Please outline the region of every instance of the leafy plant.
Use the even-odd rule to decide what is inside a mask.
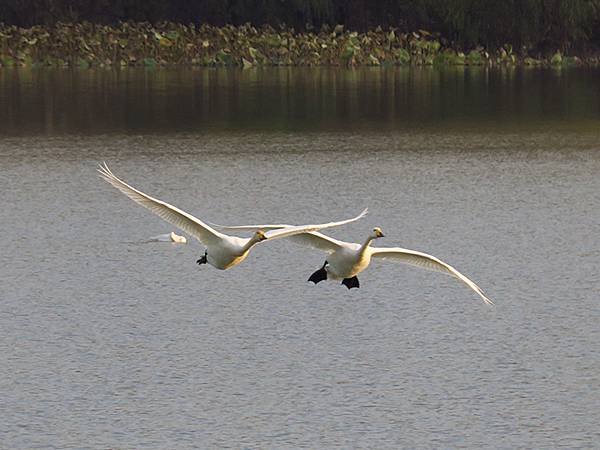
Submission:
[[[565,65],[598,64],[598,57],[578,58],[567,56],[562,49],[541,59],[524,54],[519,59],[508,42],[495,49],[487,50],[480,46],[470,49],[466,56],[457,44],[448,41],[436,33],[420,29],[410,33],[401,33],[394,29],[378,28],[361,33],[339,26],[332,29],[325,27],[318,32],[297,32],[291,28],[266,26],[258,28],[248,24],[218,27],[204,24],[200,26],[163,22],[154,25],[147,22],[125,22],[114,26],[83,23],[58,23],[53,26],[37,26],[22,28],[0,24],[0,66],[31,66],[114,67],[137,66],[151,67],[172,65],[233,66],[245,67],[285,65],[306,66],[349,66],[368,65],[379,66],[402,65],[484,65],[488,64]]]

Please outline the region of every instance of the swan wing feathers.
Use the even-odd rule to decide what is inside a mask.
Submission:
[[[477,293],[487,304],[492,305],[494,304],[473,281],[462,274],[457,270],[448,264],[431,255],[416,251],[400,248],[372,248],[371,256],[383,259],[396,261],[408,264],[428,270],[444,273],[454,277],[458,279],[464,283]]]
[[[230,232],[234,233],[239,232],[249,232],[264,231],[266,232],[274,230],[288,229],[285,234],[277,237],[285,237],[297,235],[301,233],[306,233],[326,228],[334,227],[353,222],[362,218],[368,213],[368,208],[365,208],[359,215],[353,218],[341,221],[317,225],[305,225],[297,226],[286,224],[274,224],[252,225],[243,225],[229,226],[212,223],[209,224],[225,232]],[[268,232],[265,236],[270,237]],[[273,233],[272,236],[277,235],[277,233]]]
[[[289,226],[284,228],[272,229],[266,232],[265,235],[268,239],[273,239],[296,236],[297,235],[303,235],[307,233],[315,232],[319,230],[339,226],[359,220],[367,214],[369,208],[366,208],[356,217],[344,220],[320,224],[316,224],[295,226]]]
[[[246,232],[267,231],[280,229],[285,228],[292,227],[292,225],[286,224],[260,225],[250,225],[230,226],[222,225],[210,222],[209,223],[210,225],[221,230],[225,232],[232,233]]]
[[[98,171],[103,179],[119,190],[133,201],[148,209],[166,221],[197,238],[206,245],[219,242],[227,238],[227,236],[213,229],[202,221],[170,204],[152,197],[134,188],[118,178],[113,174],[105,163],[99,167]]]
[[[331,253],[343,247],[348,247],[350,244],[332,238],[323,234],[316,232],[311,232],[309,233],[297,234],[289,237],[288,239],[293,242],[300,245]]]
[[[286,236],[288,240],[300,245],[313,248],[319,250],[325,251],[330,253],[335,251],[346,244],[346,243],[334,239],[317,232],[303,232],[303,233]],[[232,233],[245,232],[255,232],[261,230],[265,231],[283,229],[293,227],[290,225],[281,224],[277,225],[253,225],[231,226],[225,226],[212,223],[210,224],[223,231]]]

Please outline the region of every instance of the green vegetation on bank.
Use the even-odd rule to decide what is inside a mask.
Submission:
[[[599,65],[599,57],[580,58],[563,54],[557,50],[544,56],[517,53],[509,43],[492,49],[479,46],[465,51],[457,50],[440,37],[439,33],[432,33],[422,30],[403,34],[393,29],[377,29],[362,33],[346,30],[341,24],[334,27],[323,26],[319,32],[299,32],[281,27],[277,29],[267,26],[256,28],[248,24],[237,27],[229,25],[221,27],[205,25],[200,26],[165,23],[154,25],[147,23],[123,23],[115,26],[82,23],[20,28],[13,26],[0,26],[0,66],[110,67],[115,66],[158,66],[177,65],[200,66],[344,66],[445,65],[504,65],[547,66]]]
[[[466,48],[481,46],[488,48],[498,48],[508,43],[520,53],[540,52],[545,53],[559,49],[563,52],[574,51],[581,55],[600,47],[600,0],[329,0],[46,0],[0,0],[0,23],[27,28],[36,25],[52,26],[58,23],[79,23],[88,22],[105,25],[115,25],[122,22],[172,23],[221,26],[228,24],[238,26],[249,23],[256,27],[267,25],[277,28],[282,26],[300,31],[320,30],[323,25],[333,26],[340,24],[350,30],[364,32],[380,27],[406,33],[421,29],[438,32],[452,42]]]

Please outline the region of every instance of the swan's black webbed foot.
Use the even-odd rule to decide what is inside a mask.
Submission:
[[[356,277],[358,276],[356,276],[349,278],[345,278],[342,282],[342,284],[346,286],[349,289],[355,288],[359,288],[360,287],[358,278]]]
[[[198,265],[206,264],[207,262],[207,251],[205,251],[205,253],[201,258],[196,261]]]
[[[320,282],[321,281],[327,280],[327,272],[325,268],[328,263],[325,260],[325,262],[321,269],[320,269],[316,271],[309,277],[308,281],[310,281],[316,284]]]

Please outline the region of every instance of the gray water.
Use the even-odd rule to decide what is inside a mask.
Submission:
[[[102,74],[0,72],[0,105],[0,175],[2,248],[0,322],[0,448],[593,448],[600,442],[600,272],[600,121],[597,80],[587,72],[516,74],[534,99],[519,100],[512,80],[487,85],[478,77],[475,90],[460,94],[468,76],[425,74],[404,95],[397,91],[384,112],[374,99],[364,107],[334,104],[331,95],[370,99],[372,86],[382,75],[376,72],[314,72],[302,77],[292,70],[279,103],[267,97],[263,110],[254,102],[281,84],[281,71],[250,82],[242,72]],[[258,245],[243,264],[225,272],[194,264],[204,250],[197,240],[188,245],[142,242],[147,238],[174,229],[96,177],[95,167],[106,160],[115,173],[142,190],[207,220],[218,223],[317,222],[350,217],[368,205],[371,213],[361,221],[330,231],[335,237],[360,242],[374,225],[387,235],[377,245],[400,246],[432,253],[473,278],[498,306],[489,308],[473,292],[450,277],[387,262],[376,262],[359,276],[362,288],[349,291],[333,281],[315,286],[305,281],[323,262],[324,254],[281,240]],[[237,94],[236,102],[213,104],[180,95],[192,84],[202,93],[203,77],[217,77],[220,91]],[[441,108],[426,92],[438,77],[438,90],[458,103]],[[561,89],[550,99],[541,98],[549,81],[559,77]],[[161,86],[145,82],[149,76],[168,80]],[[140,99],[152,99],[156,109],[144,109]],[[45,110],[49,97],[62,106]],[[548,110],[522,107],[526,103],[548,106]],[[313,90],[307,90],[313,77],[322,80]],[[573,100],[585,86],[590,95]],[[514,92],[512,104],[502,92]],[[333,83],[351,77],[356,83]],[[105,77],[129,80],[108,83]]]

